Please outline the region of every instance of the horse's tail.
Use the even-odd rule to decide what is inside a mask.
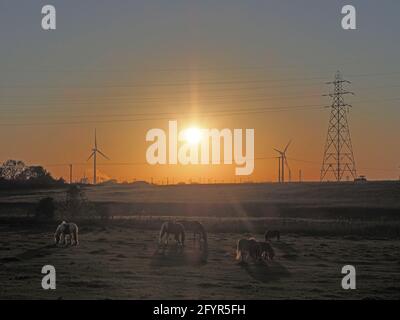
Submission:
[[[181,229],[181,239],[182,245],[184,245],[185,237],[185,229],[183,225],[181,223],[182,228]]]
[[[241,243],[239,239],[237,243],[236,256],[236,260],[240,260],[242,255],[242,252],[240,243]]]
[[[79,243],[79,234],[78,236],[79,231],[78,227],[75,223],[74,227],[75,227],[73,230],[73,235],[75,240],[75,244],[78,245]]]
[[[159,237],[159,243],[161,244],[163,237],[166,231],[165,228],[166,230],[166,223],[163,223],[160,230]]]
[[[184,245],[185,237],[185,232],[186,231],[182,230],[182,245]]]
[[[203,225],[201,225],[201,230],[203,239],[205,243],[208,243],[207,233]]]

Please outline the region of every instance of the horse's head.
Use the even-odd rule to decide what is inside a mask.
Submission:
[[[54,235],[54,241],[56,245],[59,243],[61,236],[61,232],[59,232],[58,228],[56,232]]]
[[[54,238],[55,244],[58,244],[60,240],[61,236],[62,232],[63,233],[66,223],[67,224],[64,220],[60,225],[59,224],[54,235]]]

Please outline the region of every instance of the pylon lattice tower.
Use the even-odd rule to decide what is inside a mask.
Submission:
[[[331,110],[327,136],[324,153],[320,176],[320,181],[328,180],[332,176],[337,182],[341,181],[345,173],[350,174],[353,178],[356,178],[356,167],[353,152],[347,115],[351,106],[351,105],[344,103],[344,95],[349,94],[355,95],[353,93],[344,89],[344,84],[350,84],[350,81],[344,80],[338,70],[335,75],[335,81],[326,83],[334,85],[334,92],[326,95],[332,98]]]

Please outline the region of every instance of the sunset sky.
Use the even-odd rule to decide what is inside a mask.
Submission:
[[[398,38],[400,26],[400,1],[350,0],[357,10],[357,31],[345,31],[340,27],[341,7],[350,1],[234,0],[181,0],[106,1],[100,0],[38,1],[0,1],[0,160],[19,159],[27,163],[44,165],[55,177],[68,177],[68,163],[74,163],[74,179],[78,181],[84,174],[92,178],[92,162],[87,162],[93,143],[94,131],[97,127],[99,148],[112,160],[99,159],[99,177],[129,180],[180,181],[235,181],[234,166],[152,166],[145,164],[148,144],[145,140],[146,132],[153,128],[167,129],[169,120],[177,120],[181,129],[193,126],[201,128],[255,128],[255,169],[252,175],[242,180],[263,181],[277,181],[277,168],[275,148],[283,148],[289,140],[293,140],[288,152],[288,160],[292,170],[292,179],[296,181],[301,168],[304,180],[318,180],[328,124],[330,99],[321,95],[333,89],[324,83],[332,80],[337,69],[342,71],[344,77],[353,83],[347,87],[356,94],[346,99],[353,107],[348,115],[358,174],[366,175],[370,179],[397,179],[400,173],[399,123],[400,115],[400,44]],[[41,29],[41,7],[49,2],[57,8],[57,30],[48,32]]]

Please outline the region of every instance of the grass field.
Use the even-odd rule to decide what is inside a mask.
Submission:
[[[400,240],[352,240],[335,237],[310,237],[291,234],[282,236],[282,240],[272,242],[277,255],[274,260],[259,264],[251,261],[247,264],[239,264],[234,257],[236,239],[254,234],[210,233],[207,255],[192,244],[190,235],[183,253],[177,252],[172,244],[165,253],[157,251],[157,231],[133,229],[127,226],[95,227],[83,227],[81,233],[81,245],[77,247],[57,248],[52,245],[52,233],[37,229],[19,227],[19,230],[7,231],[3,225],[1,231],[7,242],[2,241],[0,248],[2,267],[0,273],[1,299],[28,299],[35,298],[64,299],[190,299],[316,299],[359,299],[370,298],[377,299],[400,298],[400,259],[398,255]],[[341,266],[352,263],[357,269],[357,289],[350,291],[341,290]],[[57,272],[57,289],[53,291],[41,290],[41,267],[46,264],[55,265]],[[261,239],[261,234],[254,235]]]
[[[0,299],[30,299],[34,298],[67,299],[304,299],[400,299],[400,251],[399,186],[396,182],[360,185],[346,184],[340,187],[330,184],[309,184],[281,186],[268,185],[135,187],[129,186],[108,186],[86,189],[87,197],[97,206],[109,206],[114,219],[104,221],[77,219],[80,229],[80,246],[62,248],[53,246],[53,234],[58,221],[36,221],[25,216],[40,198],[49,195],[62,202],[66,190],[58,190],[0,191]],[[157,240],[160,224],[172,216],[177,219],[197,219],[204,224],[209,234],[208,251],[202,252],[192,244],[190,232],[184,251],[180,253],[172,243],[165,252],[158,251]],[[262,240],[265,229],[279,229],[282,233],[281,241],[272,241],[276,254],[274,261],[240,264],[235,259],[235,247],[237,239],[253,236]],[[49,292],[41,289],[41,267],[47,264],[55,265],[57,272],[57,289]],[[341,268],[347,264],[355,265],[357,272],[357,290],[343,290],[341,286]]]

